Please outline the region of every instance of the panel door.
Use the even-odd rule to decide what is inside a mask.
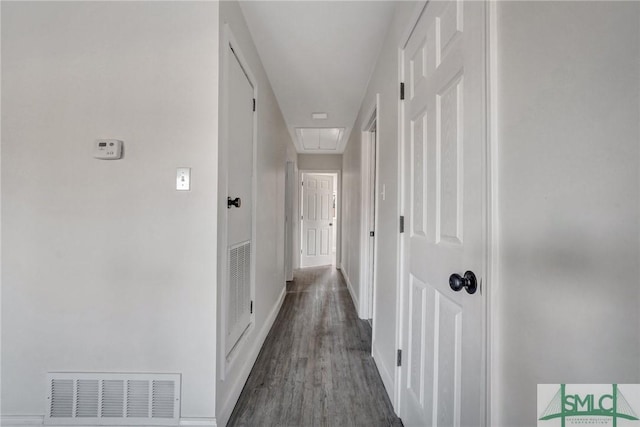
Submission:
[[[405,230],[403,237],[403,316],[400,414],[405,426],[480,426],[484,423],[483,352],[483,325],[484,303],[481,289],[470,295],[464,288],[456,293],[450,286],[450,275],[472,270],[480,281],[484,273],[483,202],[483,163],[485,118],[484,1],[429,1],[403,52],[405,92],[403,123],[404,200]]]
[[[301,267],[328,265],[333,263],[332,242],[333,233],[332,212],[333,188],[333,177],[328,175],[310,174],[304,174],[303,181],[303,192],[302,247]]]
[[[228,253],[227,286],[227,327],[226,348],[229,353],[250,323],[251,283],[252,193],[253,149],[253,87],[234,52],[230,48],[228,70],[228,112],[228,196],[232,199],[240,198],[239,208],[231,205],[227,211],[227,235]]]

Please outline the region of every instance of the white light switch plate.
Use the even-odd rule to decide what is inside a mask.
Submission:
[[[190,168],[182,167],[177,168],[176,180],[176,190],[181,191],[190,191]]]

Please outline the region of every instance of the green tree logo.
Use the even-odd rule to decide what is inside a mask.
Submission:
[[[539,420],[544,421],[559,418],[561,419],[561,426],[565,427],[566,418],[573,417],[607,417],[612,418],[613,426],[617,427],[617,419],[636,420],[640,420],[624,396],[619,390],[617,384],[612,384],[612,394],[566,394],[566,384],[561,384],[559,389],[547,407],[540,416]]]

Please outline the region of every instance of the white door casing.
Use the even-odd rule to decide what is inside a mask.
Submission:
[[[253,240],[253,181],[254,159],[254,87],[237,53],[229,44],[228,46],[226,70],[227,93],[226,100],[228,113],[226,117],[227,133],[226,153],[227,159],[227,192],[223,196],[232,200],[239,199],[238,206],[230,205],[226,211],[226,239],[227,251],[225,287],[225,349],[227,358],[251,323],[251,309],[254,255]]]
[[[376,208],[377,204],[376,195],[377,190],[376,183],[377,159],[377,99],[376,105],[363,132],[362,145],[362,241],[363,248],[361,276],[363,283],[361,291],[362,298],[361,302],[363,306],[360,312],[361,317],[374,320],[374,309],[376,246],[377,239],[376,226]]]
[[[376,176],[377,170],[376,166],[377,134],[376,122],[370,130],[369,143],[370,141],[369,154],[369,192],[368,221],[369,234],[368,257],[369,262],[368,269],[368,296],[367,300],[368,308],[368,318],[373,319],[374,313],[374,302],[376,259],[375,258],[376,252],[375,248],[376,244]]]
[[[485,276],[485,214],[483,200],[485,193],[484,167],[486,114],[485,109],[485,2],[434,1],[427,4],[402,53],[402,79],[405,85],[405,100],[402,108],[403,158],[403,211],[405,218],[405,231],[402,238],[402,307],[400,311],[402,362],[400,369],[400,416],[406,426],[428,425],[439,426],[484,425],[485,395],[485,292],[482,281]],[[463,275],[467,269],[475,272],[480,286],[474,295],[464,289],[454,293],[448,279],[452,273]]]
[[[303,173],[302,206],[303,210],[302,217],[302,242],[301,267],[308,267],[333,264],[333,259],[332,247],[333,227],[332,205],[333,197],[333,177],[329,175]]]
[[[293,280],[294,250],[294,226],[295,222],[294,199],[294,195],[296,191],[296,183],[295,162],[286,162],[285,179],[285,258],[284,262],[285,268],[285,280],[289,281]]]

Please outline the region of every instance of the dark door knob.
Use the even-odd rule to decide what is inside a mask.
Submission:
[[[477,280],[475,274],[471,271],[466,271],[463,278],[458,274],[452,274],[449,279],[449,282],[451,289],[457,292],[466,287],[466,291],[470,294],[474,294],[477,289]]]
[[[236,199],[231,199],[231,197],[228,197],[228,203],[227,207],[230,208],[233,206],[237,207],[235,208],[240,208],[241,204],[241,199],[238,197],[234,198]]]

